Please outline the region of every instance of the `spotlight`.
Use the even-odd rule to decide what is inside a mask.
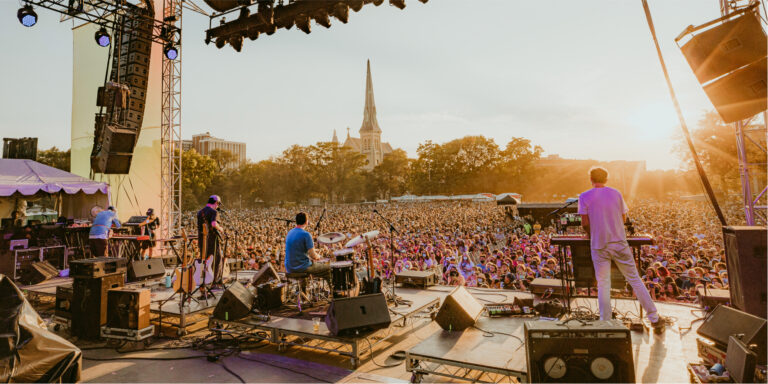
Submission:
[[[259,36],[260,33],[258,29],[254,28],[249,28],[247,31],[247,37],[251,40],[256,40]]]
[[[104,27],[102,27],[95,33],[94,38],[98,45],[102,47],[106,47],[110,45],[110,40],[111,40],[110,36],[107,31]]]
[[[239,18],[242,19],[246,18],[250,15],[250,11],[247,7],[243,7],[240,11]]]
[[[332,9],[332,15],[343,23],[345,24],[348,22],[349,12],[349,5],[342,3],[337,3]]]
[[[418,0],[424,4],[425,4],[430,0]]]
[[[317,23],[318,24],[326,28],[330,28],[331,24],[328,13],[325,10],[321,9],[314,13],[313,18]]]
[[[264,25],[264,31],[267,35],[271,35],[275,33],[277,29],[277,26],[274,24]]]
[[[274,24],[274,9],[268,4],[270,3],[260,2],[257,8],[257,15],[263,24]]]
[[[241,52],[242,47],[243,43],[243,38],[241,34],[230,39],[230,44],[237,52]]]
[[[349,7],[355,12],[357,12],[362,8],[364,4],[364,0],[349,0],[348,3],[349,3]]]
[[[169,43],[165,46],[164,51],[165,57],[170,60],[175,60],[178,56],[178,50],[174,45]]]
[[[218,49],[221,49],[226,43],[226,39],[220,37],[216,39],[215,44]]]
[[[311,31],[310,20],[308,16],[304,14],[300,14],[296,16],[295,21],[296,26],[302,31],[308,35]]]
[[[392,5],[402,10],[403,9],[406,7],[405,1],[403,0],[389,0],[390,5]]]
[[[37,21],[37,15],[34,11],[31,5],[25,5],[17,11],[17,17],[19,21],[23,26],[27,27],[31,27],[35,25]]]
[[[381,5],[382,4],[384,0],[373,0],[373,2],[374,6],[378,6],[377,7]]]

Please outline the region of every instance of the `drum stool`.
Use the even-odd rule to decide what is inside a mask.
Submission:
[[[295,304],[301,314],[302,312],[302,302],[308,303],[312,301],[309,296],[305,291],[308,285],[313,289],[314,284],[312,284],[313,277],[309,273],[303,272],[296,272],[294,273],[286,273],[285,275],[289,285],[288,290],[293,293],[291,301],[295,300]]]

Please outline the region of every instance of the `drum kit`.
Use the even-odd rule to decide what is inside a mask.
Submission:
[[[370,284],[374,279],[371,241],[379,236],[379,231],[373,230],[354,237],[345,244],[343,249],[336,250],[332,253],[333,258],[329,260],[331,271],[331,290],[334,298],[339,297],[353,297],[361,294],[361,285],[363,293],[372,293],[377,287]],[[329,245],[336,244],[348,238],[345,234],[337,232],[329,232],[318,236],[317,241],[322,244]],[[363,260],[355,257],[355,252],[354,248],[364,244],[368,245],[367,265],[363,266]],[[365,277],[362,283],[358,277],[358,272],[364,273]],[[378,291],[380,291],[380,282],[378,285]]]

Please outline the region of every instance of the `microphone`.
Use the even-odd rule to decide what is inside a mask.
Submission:
[[[227,211],[224,209],[220,207],[216,208],[217,211],[222,213],[226,213]]]

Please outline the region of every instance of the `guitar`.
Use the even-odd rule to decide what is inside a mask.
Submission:
[[[381,293],[382,281],[378,276],[374,278],[373,271],[372,244],[371,246],[370,238],[366,237],[367,249],[367,267],[368,271],[367,276],[362,283],[362,294],[370,294]]]
[[[193,265],[192,276],[196,288],[202,284],[208,285],[212,283],[214,279],[214,274],[212,269],[213,255],[206,255],[207,251],[208,230],[208,224],[204,222],[203,227],[202,245],[200,246],[201,252],[200,257],[195,260]]]
[[[190,268],[190,264],[187,258],[187,249],[188,237],[185,230],[182,230],[183,243],[182,254],[182,261],[181,266],[177,267],[172,278],[172,286],[175,292],[182,291],[188,293],[194,290],[194,281],[192,278]]]
[[[223,239],[224,246],[224,250],[222,260],[223,265],[222,266],[222,279],[226,279],[230,277],[231,271],[230,266],[228,260],[228,246],[229,236],[225,235]],[[220,241],[222,241],[222,236],[217,230],[216,234]]]

